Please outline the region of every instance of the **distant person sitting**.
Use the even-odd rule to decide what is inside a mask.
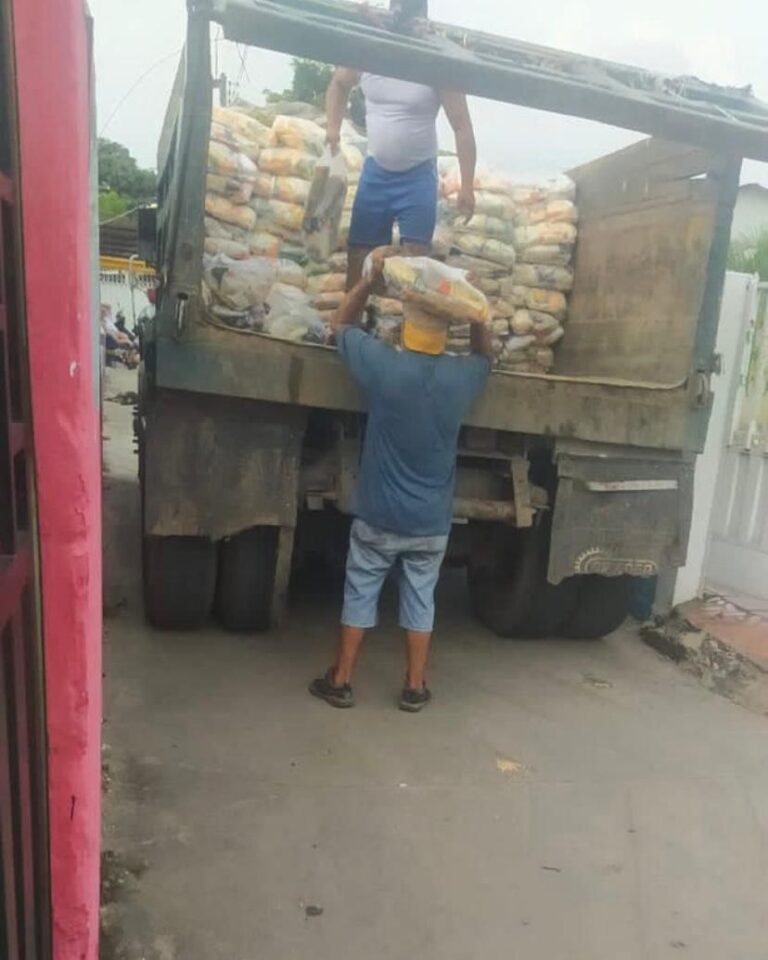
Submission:
[[[119,310],[115,321],[115,325],[118,331],[127,337],[132,345],[134,345],[136,338],[134,334],[127,330],[125,315]]]

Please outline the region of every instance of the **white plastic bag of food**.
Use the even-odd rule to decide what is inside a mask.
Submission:
[[[473,278],[492,278],[499,279],[509,276],[509,270],[506,265],[490,261],[469,255],[458,253],[450,256],[447,261],[447,265],[472,274]]]
[[[346,275],[343,273],[326,273],[310,277],[307,282],[307,288],[308,292],[315,294],[330,292],[344,292],[346,285]]]
[[[206,191],[223,195],[232,202],[238,204],[246,204],[251,198],[253,191],[253,184],[236,176],[219,174],[209,172],[206,177]]]
[[[519,251],[519,261],[529,264],[536,264],[556,266],[568,266],[573,258],[573,244],[536,244]]]
[[[243,153],[234,151],[224,144],[211,140],[209,144],[208,161],[209,172],[239,177],[252,183],[258,174],[258,168],[254,162]]]
[[[342,291],[333,291],[331,292],[326,292],[314,295],[312,301],[312,305],[319,311],[323,312],[336,311],[346,296]]]
[[[512,245],[477,234],[463,234],[456,234],[455,241],[456,247],[464,253],[477,258],[490,260],[508,267],[514,266],[516,259],[516,251]]]
[[[237,108],[214,106],[212,110],[212,121],[230,130],[238,136],[262,148],[270,145],[270,128]]]
[[[204,216],[204,227],[206,237],[231,240],[247,243],[249,238],[249,232],[246,230],[233,224],[222,221],[210,216]]]
[[[491,277],[477,276],[473,281],[476,286],[488,297],[498,297],[500,293],[500,280]]]
[[[259,171],[253,182],[253,194],[257,197],[265,199],[269,199],[273,197],[275,193],[275,187],[276,179],[273,175]]]
[[[235,260],[222,254],[214,256],[203,254],[203,274],[206,284],[220,303],[234,310],[247,310],[266,301],[276,277],[276,261],[265,258],[253,258],[242,260]]]
[[[551,370],[554,365],[554,351],[549,347],[541,346],[536,349],[533,355],[534,362],[540,367],[543,372]]]
[[[481,190],[475,193],[475,207],[476,213],[492,216],[502,219],[508,222],[514,221],[517,212],[517,208],[514,202],[509,197],[504,194],[499,194]]]
[[[553,315],[534,310],[523,309],[516,312],[512,320],[512,327],[513,333],[517,334],[525,328],[525,335],[530,334],[535,336],[538,342],[548,337],[555,331],[562,327],[560,323]]]
[[[312,330],[316,341],[318,328],[323,329],[323,322],[317,310],[312,307],[310,297],[302,290],[295,286],[278,281],[272,288],[267,299],[268,314],[264,324],[264,331],[277,338],[298,341],[305,339]]]
[[[237,131],[216,121],[212,121],[211,126],[210,139],[223,144],[233,150],[244,154],[250,158],[253,162],[257,162],[261,148],[260,144],[250,140],[243,136]]]
[[[562,320],[567,312],[567,301],[565,295],[560,291],[548,290],[532,287],[514,285],[507,281],[503,281],[501,285],[502,297],[510,303],[518,307],[549,314]]]
[[[327,148],[318,162],[314,172],[303,216],[303,226],[307,251],[310,258],[319,261],[327,260],[337,247],[339,236],[339,228],[342,216],[347,188],[347,167],[345,158],[341,151],[334,154]]]
[[[277,200],[299,205],[303,207],[306,203],[309,195],[310,187],[310,181],[296,177],[274,177],[273,197]]]
[[[280,176],[298,177],[311,181],[317,160],[315,155],[291,148],[277,147],[262,149],[259,159],[259,168],[262,172]]]
[[[426,257],[390,257],[384,261],[383,275],[385,283],[392,296],[415,305],[437,317],[447,320],[489,320],[490,308],[485,295],[468,281],[466,273]]]
[[[465,233],[476,234],[510,243],[513,239],[514,225],[509,221],[481,213],[477,213],[467,221],[459,215],[452,223],[452,229],[457,233]]]
[[[294,116],[278,115],[273,122],[271,139],[274,145],[280,147],[285,147],[320,156],[324,150],[325,134],[323,128],[313,121]]]
[[[234,225],[246,231],[252,231],[256,224],[256,212],[248,205],[236,204],[221,195],[208,192],[205,196],[205,212],[211,217]]]
[[[520,336],[514,335],[509,337],[504,346],[502,357],[506,359],[516,354],[523,354],[536,345],[536,337],[529,335],[524,335]]]
[[[530,226],[544,222],[559,223],[557,222],[574,223],[578,222],[578,209],[571,200],[559,199],[526,206],[521,204],[517,209],[516,222],[518,226]]]
[[[223,254],[235,260],[248,259],[251,255],[251,251],[248,244],[228,239],[210,237],[206,237],[204,241],[204,253],[214,256],[218,254]]]
[[[518,263],[513,269],[511,277],[512,285],[530,286],[567,292],[572,289],[574,280],[574,271],[567,267],[538,264],[532,264]]]
[[[279,259],[277,262],[277,279],[279,283],[290,285],[305,291],[307,284],[307,277],[304,270],[300,264],[288,259]]]
[[[544,222],[531,226],[517,227],[514,232],[514,244],[518,249],[523,250],[529,247],[539,245],[556,245],[575,244],[577,237],[577,229],[574,224],[563,222]]]
[[[278,258],[282,252],[283,243],[281,238],[272,234],[260,231],[256,231],[249,235],[249,244],[251,252],[254,256],[270,258]]]
[[[260,225],[268,228],[269,223],[297,233],[301,228],[303,217],[303,208],[298,204],[275,200],[267,200],[260,198],[256,198],[251,205],[257,214]]]

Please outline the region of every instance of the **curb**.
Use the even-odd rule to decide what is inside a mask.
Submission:
[[[706,688],[763,715],[768,715],[768,670],[742,653],[730,647],[711,634],[694,626],[674,610],[667,618],[659,618],[640,627],[639,634],[642,641],[666,658],[691,670]]]

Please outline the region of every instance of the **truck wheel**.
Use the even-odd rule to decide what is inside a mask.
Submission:
[[[537,639],[557,635],[576,607],[577,593],[575,585],[570,578],[556,585],[548,583],[546,576],[549,536],[549,524],[543,522],[529,529],[515,531],[509,549],[502,554],[494,569],[470,569],[468,579],[472,608],[478,620],[501,637]]]
[[[204,537],[188,536],[145,536],[143,544],[143,570],[145,614],[151,625],[161,629],[185,630],[198,628],[205,623],[211,611],[216,581],[216,544]]]
[[[219,562],[219,573],[214,607],[216,618],[225,629],[235,632],[262,632],[267,630],[271,624],[272,601],[279,534],[279,527],[262,526],[249,529],[225,539],[220,545]]]
[[[627,576],[609,577],[597,575],[585,575],[571,579],[578,585],[578,602],[573,615],[566,621],[562,630],[563,636],[572,639],[597,639],[605,636],[618,628],[624,621],[628,613],[630,580]]]

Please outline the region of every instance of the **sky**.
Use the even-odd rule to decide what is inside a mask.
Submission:
[[[768,6],[749,0],[662,0],[646,0],[641,4],[621,4],[613,0],[539,0],[523,3],[507,0],[430,0],[430,15],[436,20],[673,74],[695,75],[711,82],[741,86],[751,83],[757,96],[768,102]],[[186,28],[185,0],[89,0],[95,26],[98,133],[126,145],[142,166],[155,167],[157,143]],[[549,175],[606,154],[637,139],[637,134],[586,121],[470,98],[481,161],[515,175]],[[223,40],[216,44],[220,69],[239,86],[240,96],[259,102],[264,88],[282,89],[290,84],[289,58],[254,48],[240,49]],[[742,181],[768,184],[768,164],[746,161]],[[453,148],[449,130],[443,121],[440,128],[441,147]]]

